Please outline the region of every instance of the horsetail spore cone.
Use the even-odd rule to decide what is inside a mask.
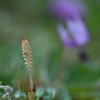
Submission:
[[[29,50],[31,49],[30,46],[30,45],[27,39],[24,38],[22,41],[22,45],[23,57],[26,57],[23,59],[27,62],[25,62],[26,66],[27,69],[29,74],[30,86],[29,93],[27,94],[31,94],[29,96],[29,100],[34,100],[34,97],[33,96],[35,92],[33,90],[34,87],[33,86],[32,71],[33,64],[32,66],[32,63],[34,62],[31,61],[32,57],[31,58],[32,54],[30,53],[33,53]]]
[[[23,57],[25,57],[24,60],[26,60],[25,65],[26,63],[26,68],[30,69],[33,67],[32,63],[34,62],[31,61],[32,57],[31,58],[32,54],[30,53],[33,53],[29,50],[31,49],[30,46],[30,45],[27,39],[24,38],[22,41],[22,45]]]

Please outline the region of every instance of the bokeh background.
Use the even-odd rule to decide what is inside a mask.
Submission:
[[[98,0],[84,0],[88,10],[86,14],[87,14],[85,19],[84,20],[85,23],[89,31],[90,38],[90,42],[84,47],[89,57],[89,62],[86,66],[81,62],[78,56],[78,52],[77,48],[74,48],[70,49],[64,46],[60,38],[56,28],[56,20],[50,15],[48,10],[47,9],[47,0],[0,0],[0,80],[2,83],[2,85],[9,85],[14,88],[13,92],[17,90],[18,90],[19,84],[20,82],[20,88],[27,94],[28,88],[29,90],[28,74],[27,70],[25,66],[22,54],[21,42],[23,38],[27,38],[30,43],[32,53],[33,57],[33,77],[34,83],[37,87],[41,86],[42,81],[44,81],[44,83],[43,87],[46,91],[46,89],[50,89],[54,91],[56,91],[52,99],[53,100],[100,100],[100,1]],[[0,90],[0,96],[5,92],[1,90]],[[45,99],[45,95],[43,100],[47,100],[49,99]],[[50,94],[45,94],[48,95]],[[41,100],[43,99],[42,97]]]

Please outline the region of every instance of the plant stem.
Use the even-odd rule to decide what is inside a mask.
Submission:
[[[35,100],[36,96],[36,91],[34,91],[35,89],[35,87],[33,87],[33,82],[32,73],[32,69],[30,68],[28,69],[29,77],[30,85],[30,89],[28,93],[29,99],[30,100]]]
[[[29,68],[28,71],[29,75],[30,87],[31,92],[33,89],[33,82],[32,73],[32,69]]]

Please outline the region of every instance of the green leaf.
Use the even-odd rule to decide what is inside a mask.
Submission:
[[[52,93],[51,91],[49,98],[49,100],[52,100]]]
[[[43,87],[44,82],[42,82],[39,93],[39,95],[38,95],[36,100],[39,100],[41,91]]]

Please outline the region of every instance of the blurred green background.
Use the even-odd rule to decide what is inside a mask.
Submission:
[[[47,7],[47,0],[0,0],[0,80],[2,83],[2,85],[9,85],[15,89],[13,90],[17,90],[18,88],[19,80],[21,83],[21,85],[26,93],[29,87],[28,78],[28,73],[25,67],[25,66],[22,54],[21,42],[23,38],[29,39],[28,40],[30,44],[33,57],[33,77],[34,83],[37,87],[40,86],[42,81],[44,81],[44,88],[46,87],[50,87],[54,88],[57,92],[55,98],[54,96],[54,100],[100,100],[100,1],[98,0],[85,0],[88,9],[86,17],[84,20],[86,24],[89,31],[91,40],[90,41],[85,47],[86,50],[89,56],[90,62],[87,66],[83,65],[80,61],[78,57],[78,52],[77,48],[69,49],[64,47],[60,39],[56,29],[56,21],[52,18],[48,12]],[[65,93],[66,95],[66,91],[67,91],[69,95],[67,96],[63,94]]]

